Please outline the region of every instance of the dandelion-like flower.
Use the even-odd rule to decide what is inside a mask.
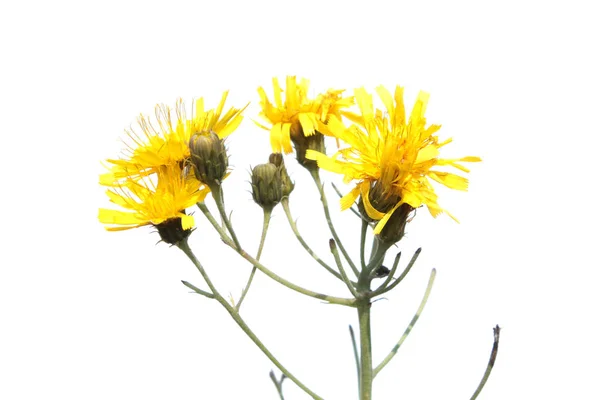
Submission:
[[[190,230],[194,225],[193,216],[185,214],[185,209],[203,200],[210,191],[192,176],[186,176],[177,165],[161,167],[155,176],[136,179],[129,179],[117,187],[108,188],[106,192],[111,202],[126,210],[99,209],[99,222],[106,224],[105,228],[110,231],[117,231],[152,225],[156,227],[164,240],[170,243],[163,234],[163,230],[170,233],[169,237],[173,237],[173,230],[183,233]]]
[[[190,157],[189,141],[192,136],[201,134],[206,136],[212,131],[222,138],[226,137],[238,127],[243,117],[242,113],[244,109],[232,108],[222,115],[228,92],[225,91],[218,106],[214,109],[205,110],[203,97],[197,100],[195,109],[191,119],[187,119],[184,105],[181,99],[177,101],[175,111],[165,105],[157,105],[155,111],[155,120],[143,115],[138,116],[138,129],[132,129],[126,132],[131,142],[123,153],[124,157],[120,159],[111,159],[107,160],[112,166],[109,172],[100,176],[100,183],[109,186],[118,186],[126,179],[139,179],[157,172],[162,167],[178,164],[182,169]]]
[[[270,139],[273,152],[278,153],[283,152],[292,153],[292,141],[296,147],[298,160],[303,163],[305,153],[308,148],[318,148],[322,140],[321,132],[330,116],[336,116],[341,119],[341,111],[354,103],[352,97],[342,97],[343,90],[329,90],[325,93],[318,95],[314,100],[308,97],[309,80],[303,78],[298,84],[295,76],[288,76],[286,80],[285,97],[283,101],[281,94],[282,90],[277,78],[273,78],[274,104],[270,102],[263,88],[259,86],[258,91],[261,99],[260,103],[262,110],[260,115],[272,125],[271,128],[258,124],[262,128],[270,131]],[[317,143],[307,143],[307,139],[317,139]]]
[[[456,174],[438,170],[437,167],[450,166],[464,172],[470,172],[459,162],[476,162],[482,160],[478,157],[465,157],[457,159],[438,159],[440,148],[451,142],[451,138],[440,143],[435,133],[440,129],[439,125],[426,125],[425,112],[429,95],[421,91],[407,121],[403,99],[403,88],[397,86],[393,97],[384,87],[380,86],[376,90],[386,109],[386,113],[373,108],[372,96],[363,88],[355,89],[355,96],[361,115],[351,119],[356,123],[348,128],[336,117],[330,119],[327,125],[329,133],[350,145],[329,157],[322,153],[309,150],[305,156],[309,159],[316,160],[320,168],[342,174],[345,182],[358,181],[354,189],[341,199],[342,210],[349,208],[360,194],[364,210],[369,218],[379,221],[373,233],[379,234],[395,211],[405,203],[402,213],[407,216],[408,206],[413,209],[425,205],[434,217],[444,212],[456,220],[452,215],[439,206],[436,194],[430,180],[435,181],[453,189],[467,190],[469,180]]]

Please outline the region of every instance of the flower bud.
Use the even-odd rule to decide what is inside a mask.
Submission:
[[[295,185],[291,180],[289,176],[285,167],[283,156],[281,153],[272,153],[269,157],[269,162],[279,168],[282,185],[282,197],[289,197],[295,186]]]
[[[264,209],[266,210],[270,210],[280,202],[282,198],[282,183],[280,170],[275,164],[269,163],[264,164],[260,164],[254,167],[251,174],[252,193],[254,201]]]
[[[173,245],[177,245],[181,241],[189,237],[193,229],[183,229],[182,222],[181,218],[171,218],[159,224],[154,225],[158,232],[162,241],[169,244]]]
[[[379,234],[380,240],[385,243],[392,244],[396,243],[401,240],[404,235],[406,224],[409,218],[410,213],[415,209],[407,203],[403,203],[395,210]]]
[[[189,145],[191,156],[191,162],[194,167],[195,174],[197,179],[208,186],[213,187],[220,184],[227,174],[228,162],[228,158],[223,140],[214,132],[203,132],[193,135],[190,140]]]
[[[290,138],[295,147],[297,162],[310,171],[318,170],[317,161],[307,159],[305,158],[306,150],[311,149],[324,154],[325,150],[324,138],[323,134],[315,130],[313,135],[305,136],[303,129],[299,121],[295,121],[291,126],[290,131]]]

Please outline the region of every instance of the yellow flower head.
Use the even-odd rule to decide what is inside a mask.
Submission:
[[[297,130],[301,127],[303,136],[311,136],[322,129],[331,115],[341,118],[341,110],[353,104],[353,99],[350,97],[342,98],[342,90],[329,90],[324,94],[320,94],[314,99],[308,99],[309,80],[303,79],[298,84],[294,75],[286,77],[285,100],[282,101],[281,88],[277,78],[273,78],[274,104],[270,102],[263,88],[259,86],[258,91],[261,99],[260,103],[262,110],[260,115],[272,124],[271,128],[258,124],[262,128],[269,130],[272,149],[275,153],[285,152],[286,154],[292,152],[291,139],[291,130]]]
[[[346,183],[356,179],[358,182],[354,189],[341,199],[342,210],[349,208],[360,194],[366,212],[371,219],[379,221],[373,233],[379,234],[394,211],[404,203],[414,208],[426,205],[434,217],[444,212],[456,219],[438,205],[436,195],[430,179],[453,189],[466,190],[468,186],[468,180],[461,176],[438,170],[439,166],[451,166],[466,173],[470,171],[458,162],[476,162],[482,160],[478,157],[465,157],[457,159],[444,159],[438,158],[440,148],[451,142],[451,138],[441,143],[435,133],[440,129],[439,125],[426,126],[425,111],[429,95],[421,91],[407,121],[406,117],[403,96],[403,88],[397,86],[393,97],[386,89],[380,86],[376,90],[386,109],[385,113],[380,110],[374,110],[372,96],[363,88],[355,89],[355,96],[361,115],[351,119],[356,123],[348,128],[337,118],[331,118],[327,124],[328,130],[331,134],[347,143],[350,147],[340,150],[330,157],[315,151],[307,150],[306,158],[316,160],[320,168],[342,174]]]
[[[111,188],[106,191],[110,201],[127,210],[121,210],[99,209],[99,219],[101,223],[107,224],[105,228],[110,231],[119,231],[149,225],[153,225],[160,229],[161,225],[174,220],[180,221],[180,228],[186,231],[191,229],[194,225],[193,216],[185,214],[185,209],[203,200],[209,192],[208,188],[200,184],[194,177],[185,175],[180,167],[176,165],[172,165],[159,168],[156,176],[137,179],[128,179],[119,186]]]
[[[221,117],[228,92],[223,93],[220,103],[216,109],[205,110],[203,97],[197,100],[195,111],[191,119],[186,118],[185,107],[181,99],[178,100],[174,111],[165,105],[156,105],[155,120],[141,114],[138,120],[139,132],[133,129],[126,131],[127,135],[132,142],[125,151],[123,159],[111,159],[107,160],[112,166],[109,172],[100,176],[100,184],[110,186],[118,186],[127,179],[139,179],[158,172],[162,167],[178,164],[182,165],[190,158],[189,142],[192,135],[199,134],[207,134],[211,131],[215,132],[220,138],[226,137],[238,127],[242,119],[242,113],[245,108],[240,109],[232,108]]]

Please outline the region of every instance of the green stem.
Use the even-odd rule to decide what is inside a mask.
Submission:
[[[236,248],[235,244],[227,236],[224,230],[223,230],[212,216],[210,212],[204,203],[198,203],[197,205],[214,227],[219,233],[224,243],[236,251],[241,256],[266,275],[277,282],[295,291],[305,295],[325,301],[329,303],[355,307],[355,300],[330,296],[305,289],[288,281],[269,270],[269,269],[260,263],[241,248]]]
[[[418,320],[426,304],[432,288],[435,278],[436,274],[436,270],[432,269],[427,287],[424,296],[416,313],[400,339],[390,352],[378,366],[374,370],[374,378],[382,370],[397,353],[398,350],[405,340],[410,333],[414,326]]]
[[[301,382],[284,367],[263,344],[245,322],[233,306],[230,305],[219,293],[211,281],[201,264],[192,251],[188,244],[187,239],[185,239],[176,244],[188,257],[192,261],[199,271],[209,287],[215,298],[227,311],[238,325],[266,356],[290,379],[299,387],[314,399],[323,399],[313,392]]]
[[[354,331],[351,325],[349,325],[349,329],[350,333],[354,356],[357,374],[358,387],[359,395],[360,397],[361,377],[361,372],[360,374],[361,369],[360,360],[356,343],[356,339],[355,336]]]
[[[222,188],[220,184],[210,188],[214,199],[222,219],[231,235],[231,237],[237,249],[242,249],[236,235],[231,224],[231,222],[226,212],[224,202],[224,198]]]
[[[281,202],[283,208],[287,217],[289,224],[295,235],[298,240],[307,252],[322,266],[329,272],[333,275],[342,280],[341,275],[332,268],[330,267],[319,257],[316,254],[308,245],[304,240],[299,231],[295,222],[292,217],[290,208],[288,198],[284,198]]]
[[[373,377],[371,343],[370,320],[370,310],[371,304],[369,299],[366,299],[358,303],[358,312],[360,335],[361,361],[360,374],[360,400],[372,400],[372,389]]]
[[[360,249],[360,257],[362,270],[366,268],[365,255],[365,250],[366,234],[368,225],[368,221],[362,220],[361,230]]]
[[[353,284],[349,279],[342,264],[334,239],[330,239],[330,249],[333,255],[343,280],[347,287],[351,293],[355,298],[360,297],[356,289]]]
[[[400,251],[396,256],[394,262],[394,263],[390,272],[386,279],[377,290],[385,288],[390,282],[395,274],[397,267],[399,264],[400,259],[401,255]]]
[[[314,170],[311,170],[311,175],[318,189],[323,207],[327,223],[333,237],[346,260],[351,267],[354,273],[358,278],[359,272],[352,260],[345,249],[340,239],[337,234],[332,222],[326,196],[324,192],[323,186],[321,182],[319,174],[318,169]]]
[[[409,263],[403,272],[398,279],[390,285],[386,287],[380,286],[377,290],[373,291],[372,296],[374,297],[382,294],[392,290],[402,281],[411,269],[418,257],[421,251],[420,247],[414,254]]]
[[[259,260],[263,249],[267,233],[272,209],[263,209],[263,225],[261,237],[259,247],[257,253],[256,260]],[[246,285],[238,302],[235,309],[239,312],[241,305],[243,301],[246,296],[252,282],[254,276],[257,269],[254,265]]]
[[[185,286],[191,289],[198,294],[199,294],[211,299],[215,299],[215,296],[211,293],[209,293],[205,291],[198,288],[192,284],[186,281],[181,281]]]
[[[478,396],[485,385],[488,379],[493,367],[494,366],[498,350],[500,334],[500,328],[497,324],[493,329],[494,335],[494,341],[489,361],[484,375],[481,380],[479,385],[470,400],[475,400]]]

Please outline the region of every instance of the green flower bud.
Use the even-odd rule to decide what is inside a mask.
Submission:
[[[287,172],[284,162],[283,155],[280,153],[272,153],[269,157],[269,162],[279,168],[282,185],[282,197],[289,197],[295,186],[295,185],[291,180]]]
[[[274,164],[269,163],[265,164],[260,164],[254,167],[251,174],[252,193],[254,201],[264,209],[266,210],[270,210],[280,202],[282,198],[282,183],[280,169]]]
[[[190,140],[189,145],[191,156],[191,162],[194,167],[194,171],[197,179],[201,182],[212,188],[220,184],[227,174],[228,164],[228,158],[223,140],[214,132],[203,132],[193,135]]]

